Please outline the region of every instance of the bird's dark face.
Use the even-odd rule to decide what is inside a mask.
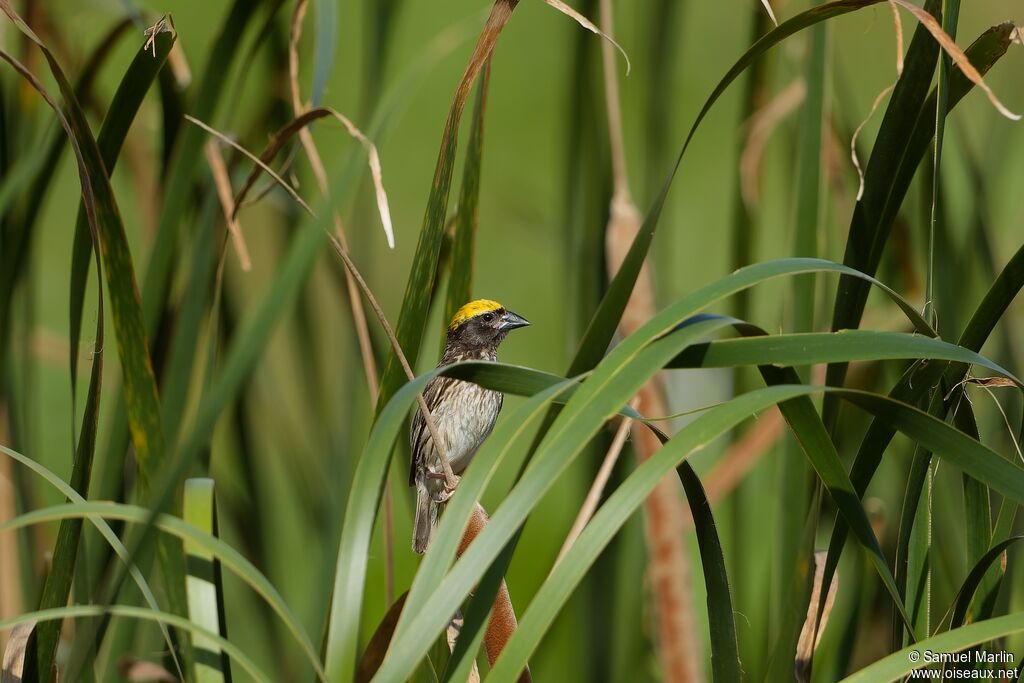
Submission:
[[[448,330],[448,345],[450,349],[464,352],[483,351],[493,352],[511,330],[530,325],[529,321],[496,302],[485,300],[477,300],[463,306],[455,315]]]

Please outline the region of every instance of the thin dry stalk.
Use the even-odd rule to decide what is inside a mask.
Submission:
[[[252,266],[249,251],[243,235],[238,219],[232,215],[232,194],[230,177],[225,163],[215,140],[211,138],[207,141],[204,150],[213,178],[228,230],[230,235],[241,267],[245,272],[249,272]]]
[[[774,25],[778,27],[778,21],[768,0],[761,0],[761,3],[768,15]]]
[[[628,76],[631,71],[631,63],[627,53],[612,37],[609,32],[604,32],[584,16],[568,5],[560,0],[544,0],[546,4],[576,21],[579,25],[602,38],[617,49],[622,56],[626,64],[626,72]]]
[[[553,565],[552,570],[559,565],[566,554],[571,548],[596,510],[602,494],[614,467],[629,435],[632,419],[624,418],[620,424],[610,447],[603,461],[580,510],[573,524]]]
[[[488,623],[484,638],[484,644],[489,664],[493,665],[517,628],[517,621],[505,581],[502,579]],[[457,556],[461,557],[473,541],[485,528],[490,519],[481,504],[477,503],[465,530],[457,551]],[[518,683],[530,683],[532,679],[528,666],[519,675]]]
[[[657,606],[659,655],[665,680],[671,682],[702,681],[698,642],[689,583],[690,573],[682,523],[686,511],[679,482],[673,475],[666,475],[645,500],[647,542],[650,553],[650,572]],[[610,45],[602,44],[610,145],[612,153],[614,189],[606,235],[606,252],[610,277],[620,267],[641,225],[641,215],[632,201],[626,172],[617,79]],[[652,279],[646,262],[639,275],[619,325],[620,334],[627,336],[649,320],[656,310]],[[669,413],[660,377],[656,376],[636,394],[638,412],[648,415],[663,415]],[[634,429],[633,436],[638,459],[642,462],[651,457],[662,445],[652,431],[645,429]],[[600,0],[601,24],[606,34],[613,34],[611,0]]]

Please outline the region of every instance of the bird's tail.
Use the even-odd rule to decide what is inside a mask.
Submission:
[[[424,482],[418,479],[416,483],[417,497],[412,546],[414,551],[419,554],[423,554],[428,547],[433,531],[437,524],[439,513],[439,504],[434,497]]]

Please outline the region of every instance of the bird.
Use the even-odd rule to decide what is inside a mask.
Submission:
[[[503,394],[472,383],[438,375],[426,385],[423,397],[453,472],[457,475],[463,472],[480,446],[491,433],[503,403]],[[529,321],[493,300],[477,299],[466,304],[456,311],[447,329],[445,349],[438,368],[462,361],[497,361],[497,348],[511,330],[530,325]],[[437,523],[441,506],[454,492],[448,486],[433,439],[422,413],[418,407],[411,422],[410,435],[411,458],[409,484],[415,487],[417,497],[412,544],[413,549],[418,555],[425,552]]]

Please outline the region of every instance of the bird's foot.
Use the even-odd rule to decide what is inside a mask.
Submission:
[[[436,501],[440,503],[446,503],[452,496],[457,488],[461,478],[454,474],[454,481],[450,484],[446,481],[443,489],[436,497]]]

